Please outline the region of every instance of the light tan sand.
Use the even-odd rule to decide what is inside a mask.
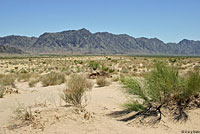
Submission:
[[[108,115],[114,112],[122,110],[121,104],[125,102],[127,97],[122,91],[122,86],[114,81],[110,86],[100,88],[95,85],[93,89],[87,92],[88,100],[88,104],[85,112],[81,112],[78,114],[68,107],[62,107],[66,104],[59,98],[65,88],[65,84],[56,86],[44,87],[36,86],[38,87],[30,88],[28,87],[27,83],[21,83],[16,86],[20,90],[20,94],[15,94],[7,95],[3,98],[0,99],[0,134],[27,134],[31,133],[52,134],[155,134],[176,134],[181,133],[182,130],[200,130],[200,109],[194,110],[188,113],[190,118],[186,123],[175,123],[171,120],[165,117],[162,122],[153,126],[147,125],[139,125],[132,122],[122,122],[117,120],[119,119]],[[32,106],[46,103],[46,107],[35,107],[42,111],[42,116],[41,120],[46,123],[43,130],[39,129],[34,129],[30,127],[32,126],[27,126],[15,129],[8,129],[7,126],[13,124],[11,117],[12,113],[12,109],[18,105],[18,103],[22,103],[28,106],[32,105]],[[87,112],[92,116],[88,119],[85,119],[84,117]]]

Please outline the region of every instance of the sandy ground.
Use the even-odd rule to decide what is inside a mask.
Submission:
[[[27,83],[20,83],[16,85],[21,94],[15,94],[7,95],[3,98],[0,99],[0,134],[27,134],[31,133],[52,134],[107,134],[105,133],[114,134],[152,134],[156,133],[163,134],[169,134],[182,133],[181,130],[190,131],[200,131],[200,109],[194,110],[189,112],[190,119],[186,123],[182,122],[176,123],[169,118],[164,117],[163,121],[158,124],[152,126],[148,125],[139,125],[132,122],[124,122],[117,120],[123,117],[118,117],[110,116],[111,113],[122,110],[121,104],[125,103],[127,97],[122,91],[121,85],[114,81],[110,86],[102,87],[97,87],[96,84],[92,90],[87,92],[88,104],[85,111],[81,111],[74,109],[70,107],[66,107],[64,102],[59,98],[65,88],[65,84],[56,86],[42,87],[39,85],[33,88],[29,88]],[[40,112],[42,128],[33,129],[35,128],[28,126],[21,127],[19,128],[11,127],[14,122],[12,118],[13,110],[19,104],[23,104],[27,106],[33,106],[33,110],[39,110]]]

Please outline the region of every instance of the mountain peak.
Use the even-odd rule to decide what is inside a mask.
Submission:
[[[130,55],[138,54],[142,55],[143,54],[155,54],[160,55],[158,54],[167,55],[200,55],[200,41],[196,41],[184,39],[178,43],[165,43],[157,38],[147,38],[143,37],[139,38],[135,38],[125,34],[114,34],[106,32],[102,32],[92,33],[85,28],[77,30],[71,30],[59,32],[50,33],[46,33],[42,34],[39,38],[33,38],[20,36],[20,38],[16,38],[15,36],[9,36],[9,39],[5,37],[0,38],[0,45],[12,47],[20,49],[25,52],[38,54],[41,53],[45,53],[68,54],[74,53],[83,54],[132,54]],[[2,47],[2,51],[6,52],[5,51],[6,47]],[[17,50],[12,50],[15,51]]]
[[[85,28],[83,28],[76,31],[87,33],[92,33],[90,31]]]
[[[182,40],[177,44],[187,44],[193,41],[193,40],[184,39]]]

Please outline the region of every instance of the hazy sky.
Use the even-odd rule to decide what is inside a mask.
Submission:
[[[156,37],[166,42],[178,42],[185,38],[195,40],[200,40],[200,0],[0,0],[0,37],[13,34],[15,35],[38,36],[45,32],[57,32],[67,30],[73,30],[85,28],[92,32],[105,31],[117,34],[124,33],[128,34],[134,37],[145,37],[152,38]]]

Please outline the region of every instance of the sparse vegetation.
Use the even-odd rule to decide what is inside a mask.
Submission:
[[[131,98],[126,103],[122,105],[125,111],[119,111],[117,106],[112,115],[123,121],[131,120],[131,124],[135,125],[135,122],[142,121],[141,123],[145,123],[149,121],[152,123],[162,120],[167,124],[173,117],[175,121],[180,120],[187,120],[188,116],[194,113],[190,118],[196,128],[198,124],[194,120],[199,113],[198,109],[191,112],[190,110],[200,107],[200,98],[199,94],[200,80],[199,69],[200,63],[198,58],[190,57],[192,58],[162,57],[143,57],[121,56],[50,56],[48,55],[43,57],[23,57],[5,58],[1,57],[0,64],[0,95],[0,103],[4,104],[1,108],[5,111],[9,110],[7,104],[16,103],[12,97],[19,98],[20,103],[26,102],[27,107],[22,105],[15,109],[16,120],[12,122],[15,123],[11,128],[17,129],[16,131],[21,132],[20,127],[24,130],[28,130],[31,126],[33,133],[39,130],[34,130],[34,128],[42,130],[54,123],[61,122],[65,120],[64,116],[71,118],[71,112],[75,113],[74,118],[81,117],[78,119],[90,120],[92,114],[87,112],[87,108],[97,108],[93,111],[100,110],[105,111],[106,115],[108,113],[106,109],[110,111],[127,98]],[[56,95],[64,86],[59,84],[66,82],[66,88],[62,93],[62,98],[68,107],[60,107],[59,104],[63,104]],[[122,83],[125,87],[125,92],[129,95],[125,96],[118,90],[114,88],[120,88]],[[49,86],[51,85],[58,85],[50,88],[44,88],[40,86]],[[89,90],[93,87],[93,81],[96,85],[94,91]],[[113,82],[112,86],[106,87],[110,82]],[[90,99],[90,94],[92,103],[88,103]],[[3,116],[7,112],[1,112]],[[28,88],[36,86],[38,88]],[[56,91],[51,92],[52,88]],[[103,105],[108,102],[109,105]],[[156,63],[155,67],[152,62]],[[96,113],[94,116],[98,116]],[[115,100],[117,105],[115,105]]]
[[[100,64],[98,62],[94,61],[90,61],[89,60],[88,65],[92,70],[98,70],[96,69],[100,68]]]
[[[171,110],[172,114],[176,117],[174,118],[178,120],[182,119],[187,120],[187,115],[184,111],[193,100],[194,96],[198,96],[200,92],[200,76],[199,72],[195,72],[191,73],[188,77],[182,77],[179,75],[177,70],[172,67],[169,67],[163,63],[159,62],[155,65],[154,71],[153,69],[148,76],[142,82],[132,78],[124,78],[122,81],[125,86],[128,93],[132,95],[137,95],[139,100],[141,100],[139,104],[137,100],[133,100],[129,103],[125,104],[125,107],[129,110],[136,110],[134,111],[143,110],[138,115],[142,116],[141,115],[145,116],[147,114],[156,113],[160,115],[157,121],[160,121],[162,116],[161,108],[165,107],[169,109],[174,106],[172,105],[176,105],[175,109]]]
[[[16,76],[11,74],[7,74],[9,75],[0,75],[0,85],[3,86],[10,86],[15,87],[15,83],[14,83],[16,79]]]
[[[41,79],[41,76],[37,74],[33,74],[30,78],[28,83],[29,85],[29,87],[34,87],[36,83],[37,85],[38,81],[39,83]]]
[[[108,85],[110,84],[106,77],[102,76],[98,76],[100,77],[97,77],[96,82],[99,87],[109,86]]]
[[[5,88],[2,86],[0,86],[0,98],[4,98],[3,97],[5,93]]]
[[[87,78],[81,75],[75,74],[73,75],[71,75],[69,79],[67,81],[67,88],[68,89],[64,90],[64,96],[63,94],[62,98],[66,103],[79,107],[84,107],[83,101],[85,101],[86,103],[87,99],[85,95],[85,92],[90,89],[92,89],[93,85],[88,79],[87,81]]]
[[[112,77],[112,81],[117,82],[115,81],[119,81],[120,77],[116,75],[113,75]]]
[[[18,81],[20,82],[21,81],[25,82],[29,81],[30,77],[31,79],[32,74],[30,73],[21,73],[19,74],[18,75]]]
[[[34,120],[34,118],[32,114],[31,107],[28,107],[30,108],[23,106],[25,105],[19,104],[18,107],[15,108],[13,112],[14,114],[14,118],[17,120],[26,121],[30,121],[30,122]]]
[[[131,101],[129,102],[128,102],[124,104],[123,105],[124,109],[125,107],[127,111],[140,111],[145,110],[145,108],[143,104],[142,104],[137,101]]]
[[[31,79],[28,84],[29,84],[29,87],[34,87],[36,83],[37,83],[41,80],[39,79]]]
[[[65,75],[62,73],[52,72],[47,74],[43,76],[42,76],[41,80],[42,84],[44,87],[54,85],[59,85],[65,82]]]

